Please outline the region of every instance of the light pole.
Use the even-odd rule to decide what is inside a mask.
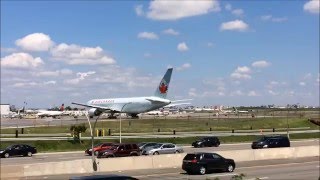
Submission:
[[[127,103],[125,103],[122,107],[120,113],[120,123],[119,136],[120,136],[119,139],[120,143],[122,143],[121,128],[121,114],[123,110],[126,105],[131,104],[131,102]]]
[[[92,129],[89,116],[88,117],[88,112],[86,113],[85,114],[87,118],[90,130],[92,145],[91,149],[92,151],[91,150],[92,154],[92,160],[93,170],[96,171],[97,171],[97,165],[95,156],[94,147],[94,139],[93,132],[95,129],[96,123],[100,116],[100,115],[96,118],[93,129]]]

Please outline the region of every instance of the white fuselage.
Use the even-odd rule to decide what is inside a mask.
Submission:
[[[157,97],[153,96],[148,96],[150,97],[139,97],[123,98],[103,99],[94,99],[87,102],[87,105],[95,106],[99,106],[112,109],[110,110],[124,113],[135,114],[143,113],[157,109],[167,105],[171,103],[171,101],[170,100]]]

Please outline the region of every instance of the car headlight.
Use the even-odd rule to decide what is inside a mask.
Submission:
[[[0,151],[0,153],[3,153],[5,151]]]
[[[92,151],[92,149],[87,150],[90,151]]]
[[[199,144],[201,144],[201,142],[196,143]]]

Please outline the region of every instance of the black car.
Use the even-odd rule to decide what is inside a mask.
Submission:
[[[286,136],[265,136],[256,141],[252,142],[251,148],[254,149],[265,148],[269,148],[286,147],[290,147],[290,141],[288,137]]]
[[[20,144],[15,144],[17,145],[13,145],[9,146],[3,150],[0,150],[0,156],[6,158],[7,158],[11,156],[27,156],[31,157],[33,154],[37,153],[37,151],[36,147],[28,146],[30,145]]]
[[[233,159],[227,159],[215,153],[204,153],[198,152],[200,153],[191,153],[186,155],[183,160],[182,169],[188,173],[189,174],[197,173],[203,175],[210,171],[219,170],[230,172],[233,172],[235,168],[235,163]]]
[[[205,137],[201,138],[201,139],[194,142],[192,144],[193,147],[211,147],[213,146],[218,147],[220,144],[220,140],[216,137]]]

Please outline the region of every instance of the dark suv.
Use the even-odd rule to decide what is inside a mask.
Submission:
[[[215,153],[202,153],[198,152],[200,153],[191,153],[186,155],[183,160],[182,169],[186,171],[189,174],[198,173],[202,175],[206,174],[207,172],[217,170],[221,170],[229,172],[233,172],[235,168],[235,163],[233,159],[227,159]]]
[[[140,150],[137,144],[133,143],[122,143],[118,144],[115,144],[108,149],[104,151],[99,152],[99,153],[97,157],[99,158],[106,157],[106,158],[113,157],[117,157],[134,156],[139,156],[140,154]]]
[[[265,136],[256,141],[252,142],[251,148],[253,149],[264,148],[268,148],[285,147],[290,147],[290,142],[287,136]]]
[[[201,138],[201,139],[194,142],[192,144],[193,147],[211,147],[213,146],[218,147],[220,144],[220,142],[218,138],[216,137],[205,137]]]

